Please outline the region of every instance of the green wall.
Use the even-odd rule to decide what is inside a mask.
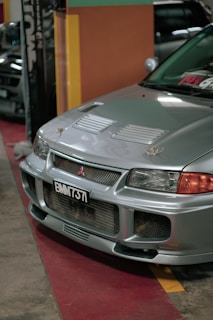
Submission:
[[[126,5],[135,5],[148,4],[152,4],[153,2],[153,0],[67,0],[67,3],[68,7],[77,7],[100,6],[109,6]]]

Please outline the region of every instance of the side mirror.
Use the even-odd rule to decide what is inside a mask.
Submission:
[[[159,61],[158,57],[150,57],[152,58],[148,58],[146,59],[144,64],[145,68],[149,73],[155,70],[159,63]]]

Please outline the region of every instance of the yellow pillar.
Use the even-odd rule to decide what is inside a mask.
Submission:
[[[66,32],[65,28],[66,22],[66,15],[63,13],[59,12],[55,12],[54,15],[54,28],[55,50],[55,67],[56,85],[57,107],[57,114],[60,114],[64,112],[68,109],[67,96],[67,90],[66,85],[67,81],[66,62],[67,61],[66,54],[66,38],[65,34]]]
[[[80,46],[79,23],[79,15],[75,14],[70,14],[72,15],[67,15],[66,20],[67,24],[66,25],[66,31],[69,30],[69,32],[66,32],[66,48],[67,52],[66,56],[69,57],[66,62],[67,66],[67,81],[68,81],[67,85],[68,91],[67,90],[68,105],[68,109],[71,109],[81,103],[81,92],[80,57]]]
[[[4,0],[3,3],[4,20],[4,22],[10,22],[10,0]]]

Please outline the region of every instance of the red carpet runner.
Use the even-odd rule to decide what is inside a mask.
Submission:
[[[172,320],[183,319],[179,313],[150,271],[147,264],[139,263],[131,261],[115,258],[77,244],[49,230],[35,222],[27,213],[43,261],[61,313],[64,320],[155,320]],[[13,148],[6,145],[9,143],[15,143],[26,140],[25,126],[23,124],[0,120],[0,130],[16,181],[27,212],[27,208],[29,202],[21,186],[19,172],[19,162],[14,159]]]

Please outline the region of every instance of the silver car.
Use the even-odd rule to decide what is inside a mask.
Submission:
[[[95,99],[63,114],[48,122],[38,130],[34,143],[34,151],[19,165],[24,189],[30,200],[30,214],[42,224],[86,246],[123,258],[152,263],[176,265],[193,264],[213,261],[213,93],[213,24],[205,28],[172,55],[142,82]]]

